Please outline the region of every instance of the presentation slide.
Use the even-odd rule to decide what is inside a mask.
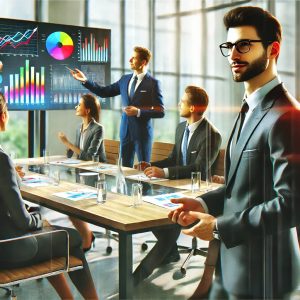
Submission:
[[[102,85],[110,84],[111,51],[110,47],[111,31],[108,29],[90,28],[74,26],[0,18],[0,66],[2,62],[0,73],[0,90],[5,96],[10,110],[48,110],[71,109],[76,106],[82,94],[90,92],[70,75],[70,69],[79,68],[91,79]],[[101,108],[109,108],[110,101],[105,101]]]

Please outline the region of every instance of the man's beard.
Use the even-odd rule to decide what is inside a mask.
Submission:
[[[232,73],[233,75],[233,80],[237,82],[242,82],[247,81],[255,77],[263,72],[267,67],[268,60],[267,58],[267,54],[265,51],[264,54],[259,58],[252,62],[251,64],[247,65],[246,70],[242,73]]]

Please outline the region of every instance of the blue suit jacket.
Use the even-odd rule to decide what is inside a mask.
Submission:
[[[128,135],[132,141],[152,140],[153,134],[153,130],[151,118],[162,118],[164,115],[164,110],[163,99],[161,91],[160,82],[147,73],[137,88],[131,102],[128,95],[128,88],[129,82],[133,74],[128,74],[121,77],[120,80],[108,86],[99,86],[96,82],[87,81],[84,86],[97,95],[103,98],[111,97],[121,95],[122,105],[124,107],[131,105],[139,108],[141,112],[140,117],[133,116],[129,118],[123,111],[120,127],[120,139],[122,143]]]

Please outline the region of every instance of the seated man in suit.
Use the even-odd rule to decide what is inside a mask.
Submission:
[[[167,178],[171,179],[190,178],[191,172],[200,171],[202,179],[206,179],[212,166],[218,155],[221,143],[221,136],[218,131],[203,115],[208,105],[208,97],[206,91],[196,86],[187,86],[184,94],[178,105],[181,118],[186,118],[186,121],[182,122],[177,126],[175,138],[175,144],[172,152],[166,159],[149,164],[145,162],[141,162],[141,168],[144,169],[144,173],[149,177]]]
[[[176,130],[175,143],[173,150],[169,157],[163,160],[151,163],[142,162],[134,167],[145,169],[144,172],[148,177],[155,177],[175,179],[184,178],[190,178],[192,171],[201,171],[202,179],[206,179],[206,174],[210,174],[210,169],[218,155],[221,144],[221,136],[218,131],[203,115],[207,108],[209,101],[208,96],[204,89],[194,86],[187,86],[183,96],[178,105],[180,116],[187,120],[178,125]],[[160,230],[154,230],[153,233],[156,237],[157,241],[155,245],[134,272],[134,283],[137,284],[151,274],[156,267],[163,264],[178,261],[180,258],[178,251],[176,242],[181,230],[179,226],[175,228]]]

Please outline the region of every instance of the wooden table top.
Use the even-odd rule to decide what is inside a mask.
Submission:
[[[103,204],[97,204],[95,199],[87,199],[76,201],[65,199],[52,194],[65,191],[72,191],[88,187],[77,183],[72,183],[65,181],[61,181],[58,186],[52,185],[40,187],[30,187],[23,185],[21,187],[21,193],[24,198],[39,204],[66,214],[72,215],[94,224],[118,231],[132,232],[145,231],[158,227],[173,224],[167,217],[169,210],[146,202],[139,206],[135,207],[132,206],[133,202],[130,196],[107,192],[107,201]],[[179,180],[169,180],[154,183],[164,186],[182,188],[181,192],[185,193],[188,197],[192,196],[190,189],[190,179],[181,179]],[[21,159],[15,160],[16,164],[34,164],[43,163],[43,158],[35,158],[33,159]],[[123,168],[125,176],[129,174],[137,174],[136,170],[128,168]],[[84,166],[95,164],[87,161],[76,165],[76,167],[84,168]],[[66,158],[62,156],[55,156],[50,158],[52,161]],[[197,196],[204,193],[200,191]],[[97,189],[90,187],[87,188],[96,190]],[[213,184],[214,188],[219,185]]]

